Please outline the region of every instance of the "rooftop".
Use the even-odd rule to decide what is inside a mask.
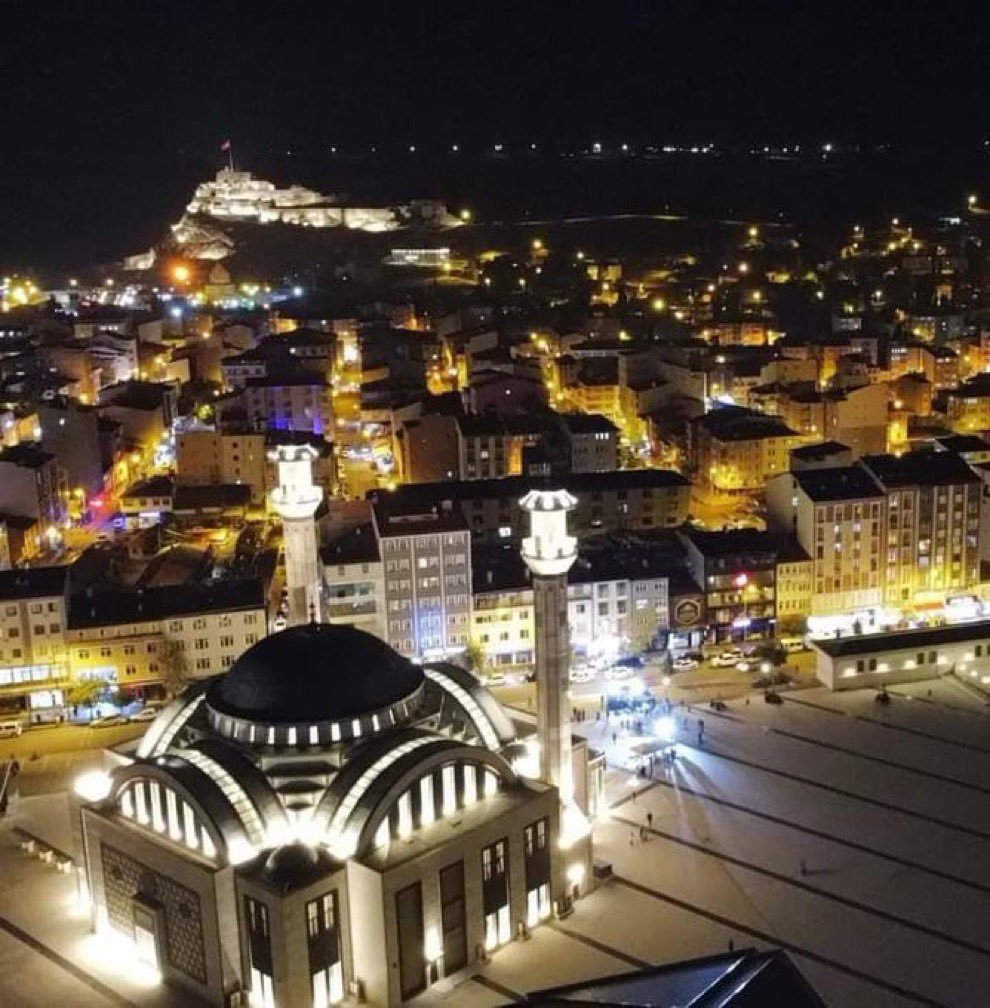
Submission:
[[[489,498],[493,499],[520,498],[538,483],[532,476],[519,475],[494,479],[412,484],[400,486],[394,491],[371,490],[367,497],[377,503],[394,502],[388,506],[393,510],[422,510],[448,502]],[[560,487],[576,495],[619,490],[685,488],[690,485],[689,480],[675,470],[657,469],[635,469],[582,473],[572,473],[560,476]]]
[[[791,456],[803,461],[812,461],[826,458],[831,455],[849,451],[849,446],[833,440],[797,447],[790,450]]]
[[[842,467],[793,471],[791,476],[813,502],[823,502],[843,500],[858,500],[868,498],[879,498],[883,496],[882,491],[870,474],[858,465]]]
[[[64,594],[70,569],[66,566],[49,567],[22,568],[0,571],[0,600],[12,600],[28,598],[53,597]]]
[[[571,434],[609,433],[614,434],[619,430],[614,423],[603,415],[594,413],[562,413],[559,418]]]
[[[725,406],[711,411],[694,421],[699,426],[707,430],[710,435],[722,441],[738,441],[780,437],[797,436],[795,432],[779,417],[771,416],[741,407]]]
[[[886,633],[850,636],[836,639],[811,641],[814,646],[833,658],[872,654],[879,652],[985,639],[990,636],[990,620],[980,620],[944,626],[895,631]]]
[[[348,530],[324,543],[320,550],[321,558],[324,564],[330,565],[334,564],[343,565],[357,563],[374,563],[380,560],[379,548],[373,524],[366,522]]]
[[[694,545],[704,557],[728,557],[743,554],[763,553],[776,555],[779,546],[777,537],[771,532],[747,528],[716,531],[702,530],[688,527],[678,533]]]
[[[72,597],[69,615],[69,629],[75,629],[123,623],[130,621],[138,622],[193,615],[249,609],[263,609],[265,605],[263,585],[259,579],[213,581],[207,584],[187,584],[160,586],[136,590],[119,588],[97,589]]]
[[[29,443],[21,443],[3,449],[0,453],[0,463],[7,463],[26,468],[37,469],[54,460],[55,456]]]
[[[951,451],[937,451],[918,449],[899,456],[889,455],[870,455],[862,457],[861,464],[870,470],[884,487],[906,486],[915,485],[922,486],[955,485],[980,482],[979,478],[970,466],[958,455]]]

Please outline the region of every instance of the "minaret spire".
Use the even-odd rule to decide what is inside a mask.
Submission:
[[[282,519],[283,530],[289,626],[319,621],[322,617],[321,582],[315,521],[314,516],[323,496],[323,490],[312,482],[312,464],[318,454],[310,445],[280,445],[270,451],[268,457],[276,464],[278,484],[269,496],[272,506]]]

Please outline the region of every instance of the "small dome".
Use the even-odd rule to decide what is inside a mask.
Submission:
[[[414,696],[424,683],[423,671],[380,639],[350,626],[311,623],[297,626],[264,638],[244,652],[226,675],[208,689],[207,706],[221,714],[270,724],[327,721],[354,718],[392,706]]]
[[[284,893],[307,886],[319,879],[324,878],[340,866],[323,846],[310,845],[300,842],[294,842],[259,854],[252,866],[253,870],[270,886]]]

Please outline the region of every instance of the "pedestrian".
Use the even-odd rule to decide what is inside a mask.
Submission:
[[[639,829],[640,841],[645,843],[646,837],[646,828],[641,825]]]
[[[705,725],[703,718],[698,718],[698,729],[699,735],[702,739],[704,737]]]
[[[617,732],[613,732],[612,735],[612,739],[613,745],[617,743]]]
[[[731,937],[728,941],[728,948],[729,952],[733,952],[734,950],[734,941]]]
[[[648,828],[652,830],[653,822],[653,816],[652,812],[647,812],[647,822]]]
[[[800,873],[803,877],[807,875],[807,869],[805,860],[801,858],[800,865]]]
[[[629,838],[629,845],[630,847],[634,846],[635,842],[635,835],[633,831],[630,831]]]

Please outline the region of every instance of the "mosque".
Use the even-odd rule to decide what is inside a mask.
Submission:
[[[487,958],[546,919],[563,916],[592,883],[589,819],[598,812],[602,759],[569,731],[566,572],[577,551],[565,523],[574,500],[565,492],[534,491],[521,502],[531,515],[532,534],[522,546],[537,589],[537,723],[516,723],[473,674],[451,663],[415,665],[380,640],[355,628],[319,623],[318,607],[310,600],[309,617],[252,645],[225,674],[193,683],[159,715],[133,753],[114,753],[112,770],[84,775],[76,786],[76,843],[88,888],[93,928],[117,941],[134,962],[213,1005],[257,1005],[266,1008],[319,1008],[349,999],[396,1007],[444,979],[470,975]],[[306,548],[306,535],[286,538],[287,549]],[[292,486],[282,486],[280,500],[291,508]],[[305,572],[310,567],[287,556],[287,568]]]

